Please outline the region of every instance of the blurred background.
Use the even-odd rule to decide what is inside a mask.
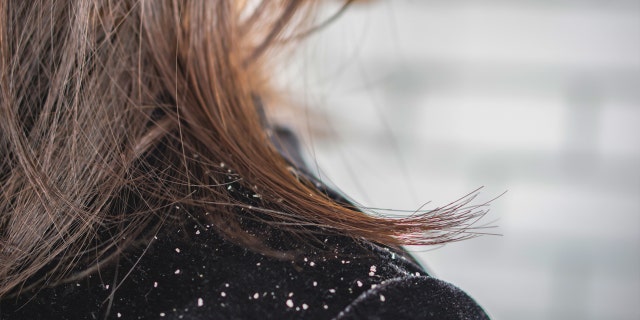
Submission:
[[[491,205],[484,222],[498,227],[487,231],[501,236],[485,236],[440,247],[409,248],[436,276],[458,285],[472,296],[496,319],[640,319],[640,92],[640,0],[395,0],[373,1],[352,5],[340,18],[302,44],[286,69],[283,84],[303,109],[297,117],[298,129],[305,138],[306,152],[321,176],[365,207],[415,210],[429,200],[425,208],[439,207],[483,185],[479,202],[509,191]],[[333,2],[322,16],[327,17],[340,8]]]

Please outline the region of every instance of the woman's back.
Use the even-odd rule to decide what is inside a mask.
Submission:
[[[389,218],[367,215],[323,187],[301,168],[294,151],[287,151],[261,112],[261,103],[274,95],[266,59],[279,47],[304,35],[314,1],[266,1],[255,3],[228,1],[136,1],[90,0],[32,2],[15,0],[0,2],[0,178],[0,315],[3,319],[48,318],[158,317],[163,316],[222,317],[299,316],[294,311],[317,317],[357,317],[360,312],[372,314],[458,314],[485,315],[463,292],[429,277],[397,248],[400,244],[438,244],[468,237],[465,228],[482,213],[463,206],[469,201],[460,201],[439,209],[402,218]]]

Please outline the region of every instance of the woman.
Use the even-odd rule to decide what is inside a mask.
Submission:
[[[291,0],[254,2],[239,1],[61,0],[39,1],[0,1],[0,184],[0,319],[87,319],[120,318],[134,319],[339,318],[383,318],[486,319],[481,308],[461,290],[431,277],[400,248],[400,244],[437,244],[466,238],[465,227],[480,214],[461,200],[441,209],[396,219],[366,215],[317,181],[302,167],[291,135],[271,127],[261,112],[263,102],[273,96],[267,59],[279,49],[312,30],[307,21],[316,2]]]

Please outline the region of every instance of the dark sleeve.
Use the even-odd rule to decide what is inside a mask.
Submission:
[[[482,319],[489,319],[486,313],[473,299],[460,289],[446,282],[427,276],[420,277],[405,277],[392,279],[382,282],[377,286],[363,293],[344,309],[335,319],[392,319],[396,320],[403,319],[435,319],[439,320]]]

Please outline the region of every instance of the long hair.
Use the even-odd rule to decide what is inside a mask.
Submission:
[[[94,271],[97,264],[109,262],[137,241],[147,239],[161,224],[190,216],[213,225],[222,236],[254,250],[269,250],[238,221],[238,208],[260,223],[303,237],[311,230],[344,235],[390,245],[409,244],[439,244],[470,236],[465,229],[478,212],[463,206],[466,201],[396,219],[369,215],[331,199],[300,174],[277,152],[260,116],[259,99],[272,93],[271,69],[267,60],[307,30],[315,1],[284,0],[245,1],[55,0],[37,1],[7,0],[0,2],[0,298],[28,284],[52,284],[67,277],[72,269],[83,266],[85,274]],[[257,204],[253,206],[230,191],[232,185]]]

